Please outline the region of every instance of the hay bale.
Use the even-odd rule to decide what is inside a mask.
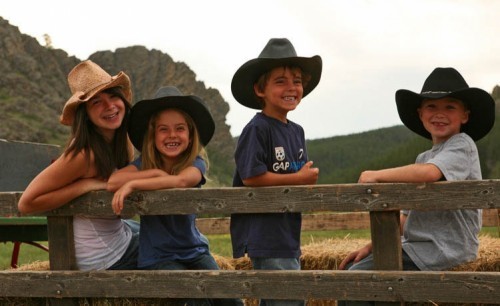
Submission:
[[[216,262],[221,270],[235,270],[235,268],[232,262],[232,260],[233,259],[214,254],[212,254]]]
[[[480,241],[477,259],[471,262],[460,265],[452,269],[454,271],[491,271],[500,272],[500,239],[485,235],[480,235],[479,239]]]
[[[245,256],[245,257],[238,258],[234,258],[232,259],[232,263],[235,268],[235,270],[252,270],[253,268],[250,258]]]
[[[49,261],[35,261],[30,263],[22,265],[15,269],[11,269],[13,270],[18,271],[45,271],[50,270],[50,266]]]
[[[337,238],[335,239],[328,239],[306,245],[302,247],[301,266],[301,270],[336,270],[342,261],[349,253],[365,245],[370,241],[367,239],[357,239]]]

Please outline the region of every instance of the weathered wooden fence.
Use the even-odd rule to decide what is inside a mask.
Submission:
[[[79,214],[94,216],[113,216],[110,205],[112,194],[104,191],[92,192],[76,199],[61,208],[39,215],[48,216],[48,227],[51,271],[39,272],[26,272],[6,271],[0,272],[0,297],[42,297],[61,298],[84,297],[128,297],[161,298],[181,297],[208,298],[214,297],[225,298],[235,297],[252,298],[296,299],[367,300],[397,303],[401,302],[500,303],[500,272],[423,272],[401,271],[401,244],[399,232],[399,213],[400,209],[435,210],[439,209],[500,208],[500,180],[445,182],[426,184],[350,184],[248,188],[224,188],[178,189],[133,193],[126,202],[125,214],[155,215],[196,213],[213,214],[283,212],[369,212],[376,270],[355,272],[349,271],[94,271],[90,272],[70,271],[75,269],[72,223],[72,216]],[[20,196],[20,192],[2,192],[0,196],[0,216],[18,217],[17,202]]]

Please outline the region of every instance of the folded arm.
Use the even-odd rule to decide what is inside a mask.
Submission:
[[[360,183],[370,183],[405,182],[410,183],[433,182],[439,181],[443,175],[440,169],[433,164],[427,163],[429,164],[412,164],[400,167],[371,171],[373,170],[363,171],[361,174],[358,181]]]
[[[130,169],[123,170],[131,166],[129,166],[116,172],[123,172],[119,175],[128,174],[128,180],[121,186],[115,192],[112,202],[113,211],[118,215],[120,214],[123,208],[124,201],[127,196],[135,190],[156,190],[172,188],[186,188],[193,187],[199,184],[202,179],[202,175],[199,169],[192,166],[185,169],[176,175],[170,175],[160,169],[162,175],[156,171],[151,171],[147,170],[141,171],[134,171]]]
[[[63,155],[50,165],[34,178],[23,193],[19,201],[18,208],[21,213],[33,213],[51,210],[61,206],[81,195],[94,190],[106,189],[106,183],[103,179],[95,178],[95,172],[89,165],[84,153],[78,153],[75,157],[65,156]]]

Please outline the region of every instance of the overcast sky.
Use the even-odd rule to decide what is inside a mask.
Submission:
[[[476,0],[428,0],[410,1],[382,0],[378,1],[360,0],[253,0],[249,1],[227,0],[182,0],[160,1],[156,0],[86,1],[54,1],[1,0],[0,5],[0,16],[19,28],[21,32],[36,38],[44,45],[43,34],[49,34],[53,47],[62,49],[82,60],[97,51],[140,45],[167,53],[174,61],[186,63],[206,86],[218,89],[231,107],[226,120],[236,137],[255,112],[238,104],[231,94],[230,85],[233,74],[244,62],[257,57],[271,37],[287,37],[294,45],[299,56],[321,55],[323,61],[323,74],[319,84],[288,117],[304,127],[307,140],[356,133],[401,124],[396,110],[394,96],[396,90],[405,88],[419,93],[425,79],[435,67],[454,67],[464,76],[470,87],[478,87],[490,92],[500,81],[500,1]]]

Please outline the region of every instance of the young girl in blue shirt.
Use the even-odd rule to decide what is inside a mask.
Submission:
[[[193,187],[200,188],[206,181],[204,176],[207,168],[208,160],[204,148],[212,138],[215,128],[214,120],[204,102],[196,96],[182,94],[177,88],[169,86],[160,88],[153,99],[139,101],[132,108],[129,127],[129,136],[136,149],[141,151],[141,156],[128,166],[114,173],[108,181],[108,190],[115,192],[112,202],[113,211],[119,215],[123,208],[125,198],[135,190],[156,190],[170,188],[186,188]],[[141,215],[141,229],[138,266],[142,269],[153,270],[219,270],[218,265],[210,252],[207,238],[200,233],[195,224],[196,215]],[[220,304],[239,304],[240,300],[203,300],[190,299],[180,301],[189,305]]]

